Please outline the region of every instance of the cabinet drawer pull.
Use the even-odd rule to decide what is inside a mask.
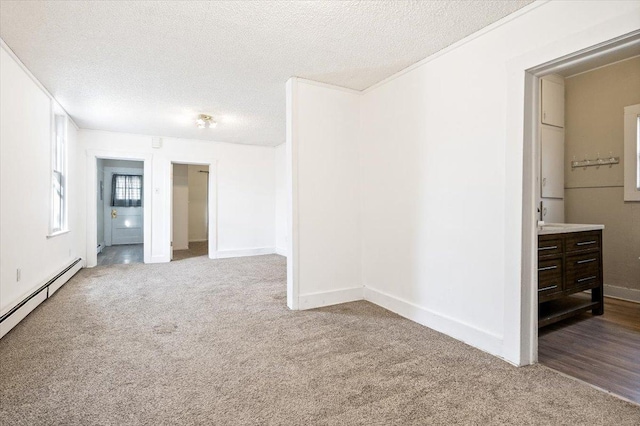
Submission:
[[[539,291],[539,292],[548,290],[553,289],[559,287],[556,285],[551,285],[553,286],[548,286],[537,290]]]
[[[588,276],[590,277],[582,278],[577,280],[577,283],[581,283],[587,281],[593,280],[597,278],[597,276]]]
[[[590,258],[592,259],[581,260],[576,262],[576,264],[584,264],[596,261],[598,259],[596,258]]]
[[[591,241],[577,242],[576,245],[579,246],[594,244],[598,241],[594,240],[593,240]]]
[[[549,246],[547,247],[539,247],[538,251],[543,250],[553,250],[558,248],[558,246]]]
[[[538,268],[538,271],[545,271],[550,270],[557,269],[557,265],[553,265],[553,266]]]

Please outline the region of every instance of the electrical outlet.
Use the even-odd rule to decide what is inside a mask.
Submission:
[[[16,280],[18,283],[21,279],[21,270],[19,267],[16,272]]]

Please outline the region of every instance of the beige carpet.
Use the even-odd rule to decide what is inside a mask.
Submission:
[[[542,424],[639,425],[640,408],[539,366],[515,368],[502,361],[368,303],[360,302],[296,313],[285,307],[285,260],[278,255],[212,261],[201,257],[160,265],[115,265],[84,270],[0,341],[0,425],[80,425],[103,424],[123,425],[260,424],[384,425],[439,424]]]

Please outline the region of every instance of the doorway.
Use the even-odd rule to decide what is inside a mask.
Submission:
[[[172,163],[172,203],[171,260],[176,261],[209,255],[209,165]]]
[[[639,264],[640,228],[636,227],[640,203],[630,203],[623,197],[624,106],[640,103],[640,35],[636,33],[531,69],[526,73],[530,86],[530,104],[524,109],[530,112],[532,150],[526,161],[531,168],[529,193],[525,197],[525,236],[531,227],[536,229],[534,238],[523,250],[533,252],[531,277],[532,297],[531,311],[537,313],[532,329],[534,356],[540,363],[632,401],[640,404],[640,297]]]
[[[143,161],[120,160],[97,158],[96,163],[96,224],[97,252],[97,264],[102,265],[144,263],[144,196],[143,192],[144,172],[144,165]]]

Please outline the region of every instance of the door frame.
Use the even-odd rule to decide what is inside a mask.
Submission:
[[[96,190],[97,186],[97,159],[114,160],[139,161],[143,162],[143,203],[144,207],[143,214],[143,243],[144,263],[150,263],[151,257],[151,210],[150,206],[151,194],[151,164],[152,154],[132,154],[115,151],[87,150],[86,177],[86,209],[87,213],[86,218],[86,267],[93,267],[97,265],[97,255],[96,248],[98,243],[96,231],[97,227],[97,199],[98,195]]]
[[[520,366],[538,362],[538,301],[537,284],[538,278],[537,201],[540,176],[540,126],[539,122],[540,100],[539,86],[541,77],[550,74],[558,73],[578,64],[589,63],[627,46],[640,44],[640,29],[553,59],[532,67],[524,67],[524,109],[523,133],[522,228],[521,286],[520,303],[521,312],[519,328],[520,346]],[[522,70],[522,64],[536,56],[543,56],[539,50],[517,59],[509,66],[512,76],[520,72],[516,69]],[[507,303],[510,298],[504,298]],[[504,312],[508,312],[507,305]],[[609,63],[617,62],[613,60]]]
[[[186,155],[187,156],[173,156],[168,160],[168,166],[167,193],[169,194],[167,198],[169,216],[168,223],[168,257],[167,262],[172,261],[173,220],[173,164],[187,165],[207,166],[209,170],[208,177],[208,196],[207,200],[208,218],[208,259],[217,259],[218,236],[217,199],[217,160],[205,161]]]
[[[117,207],[110,206],[109,209],[105,209],[105,222],[104,226],[105,236],[105,240],[106,246],[114,245],[113,242],[112,232],[113,230],[112,221],[106,220],[106,216],[107,212],[112,210]],[[111,174],[110,179],[115,174],[129,174],[132,169],[123,167],[105,167],[104,171],[104,175]],[[112,184],[109,178],[104,180],[104,187],[105,201],[107,195],[111,195]],[[144,210],[146,206],[143,199],[142,207],[143,225],[144,227]],[[144,184],[144,175],[143,177],[143,186]],[[143,175],[145,170],[142,170]],[[107,234],[107,230],[109,231]]]

